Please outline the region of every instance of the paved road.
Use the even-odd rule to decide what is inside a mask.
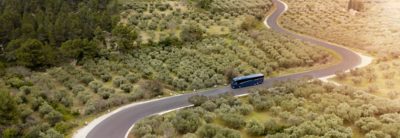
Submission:
[[[110,116],[98,124],[87,134],[87,138],[124,138],[126,133],[133,124],[139,120],[147,116],[169,110],[190,105],[187,101],[187,99],[194,94],[187,94],[183,95],[175,96],[140,104],[124,109]],[[270,86],[277,81],[284,81],[290,79],[296,79],[304,77],[312,77],[319,78],[335,74],[337,71],[341,71],[351,69],[361,63],[361,58],[355,53],[345,48],[339,47],[323,41],[309,37],[304,36],[293,33],[282,28],[278,25],[277,21],[281,14],[285,13],[286,5],[278,0],[273,0],[276,7],[276,10],[268,18],[266,22],[272,30],[295,38],[327,48],[331,49],[339,54],[344,60],[340,63],[331,67],[324,69],[279,77],[266,79],[263,85],[257,86],[255,87],[266,87]],[[209,96],[221,94],[228,92],[232,92],[236,95],[246,94],[249,88],[234,90],[228,87],[195,93]]]

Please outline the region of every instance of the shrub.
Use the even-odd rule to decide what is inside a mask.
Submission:
[[[249,135],[254,136],[260,136],[264,134],[264,128],[265,130],[264,126],[256,121],[252,120],[253,121],[248,122],[246,126],[246,131]]]
[[[200,95],[195,95],[189,98],[189,102],[195,106],[199,106],[206,102],[208,99],[206,96]]]
[[[279,132],[284,129],[282,125],[279,124],[276,120],[277,119],[271,119],[267,121],[264,124],[265,132],[269,134],[274,134],[278,132]]]
[[[218,107],[214,102],[210,101],[207,101],[203,103],[202,102],[201,107],[207,110],[208,111],[212,112],[213,111]],[[190,102],[193,104],[195,103]]]
[[[126,78],[129,82],[133,83],[137,82],[140,78],[140,76],[136,74],[128,74],[126,77]]]
[[[52,128],[48,129],[45,133],[40,133],[40,137],[45,138],[64,138],[64,135],[61,134],[57,131]]]
[[[172,123],[177,131],[182,134],[191,133],[195,132],[198,128],[198,127],[202,125],[201,119],[199,115],[188,110],[182,110],[184,111],[179,111],[176,115],[174,119],[173,117]]]
[[[86,85],[87,85],[94,80],[93,76],[89,74],[85,73],[83,74],[81,74],[80,78],[79,78],[81,82],[85,84]]]
[[[237,111],[239,111],[239,113],[243,115],[247,115],[251,113],[252,111],[253,113],[253,107],[252,106],[247,104],[244,104],[240,106],[236,106]]]
[[[163,95],[164,88],[162,84],[161,83],[161,82],[154,80],[146,80],[148,81],[144,81],[140,83],[140,88],[144,93],[144,98],[151,98],[156,96]]]
[[[132,91],[132,85],[130,84],[122,84],[120,87],[124,92],[129,93]]]
[[[108,99],[111,95],[112,94],[116,91],[115,90],[110,88],[100,88],[98,94],[104,99]]]
[[[203,38],[203,33],[205,32],[199,25],[193,24],[189,24],[189,25],[184,27],[180,34],[180,37],[182,41],[187,42],[192,42],[200,40]]]
[[[0,118],[1,116],[0,122],[0,126],[4,126],[14,124],[17,120],[19,117],[19,113],[18,109],[17,104],[13,96],[7,91],[1,90],[0,88]]]
[[[245,126],[246,124],[246,123],[243,116],[236,114],[223,114],[221,118],[225,125],[226,125],[231,128],[238,129],[239,129]]]
[[[102,86],[102,83],[95,81],[93,81],[89,83],[89,86],[96,94]]]
[[[120,77],[116,77],[113,81],[113,83],[114,87],[118,88],[123,84],[124,84],[126,80],[124,79],[126,78]]]
[[[243,22],[240,27],[242,27],[240,28],[246,31],[248,31],[256,27],[258,23],[257,19],[253,16],[246,16],[244,20],[243,21]]]
[[[196,133],[197,133],[199,137],[204,138],[222,137],[229,138],[240,138],[240,132],[232,129],[223,128],[219,126],[212,124],[208,124],[204,125],[200,128],[199,129]]]
[[[111,80],[112,78],[112,76],[108,73],[106,73],[100,76],[100,77],[103,82],[107,82]]]

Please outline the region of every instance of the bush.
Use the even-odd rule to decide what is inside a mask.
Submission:
[[[101,97],[102,96],[103,99],[108,99],[111,95],[111,94],[115,93],[115,90],[110,88],[101,88],[101,90],[100,88],[98,93]]]
[[[207,101],[203,103],[202,102],[201,107],[207,110],[208,111],[212,112],[213,111],[218,107],[214,102],[210,101]],[[190,102],[193,104],[195,103]]]
[[[200,128],[199,129],[196,133],[197,133],[199,137],[204,138],[211,138],[215,137],[215,138],[219,137],[230,138],[240,138],[240,132],[232,129],[223,128],[219,126],[212,124],[207,124],[205,125],[204,125]]]
[[[199,26],[194,24],[190,24],[190,25],[184,27],[180,34],[180,37],[182,41],[187,42],[193,42],[201,40],[203,38],[203,34],[205,31]]]
[[[89,83],[89,86],[96,94],[102,86],[102,83],[95,81],[93,81]]]
[[[15,123],[19,117],[19,113],[17,104],[14,98],[8,91],[0,90],[0,126],[5,126],[10,125]]]
[[[198,127],[202,125],[202,123],[201,119],[199,115],[188,110],[182,110],[184,111],[179,111],[176,115],[174,119],[173,117],[172,123],[177,131],[182,134],[191,133],[195,132],[198,128]]]
[[[139,84],[140,85],[140,89],[144,92],[144,98],[148,99],[149,98],[155,97],[161,95],[163,95],[164,89],[163,84],[162,86],[161,82],[154,80],[146,80],[148,81],[144,81]]]
[[[132,91],[132,85],[130,84],[122,84],[120,87],[124,92],[129,93]]]
[[[259,136],[264,135],[264,130],[265,130],[264,126],[256,121],[252,120],[254,121],[249,121],[251,122],[247,123],[246,127],[246,131],[249,135],[254,136]]]
[[[199,106],[206,102],[208,99],[206,96],[200,95],[195,95],[189,98],[189,102],[195,106]]]
[[[236,114],[223,114],[221,118],[225,125],[231,128],[238,129],[239,129],[245,126],[246,124],[246,123],[243,116]]]
[[[112,76],[108,73],[101,75],[100,77],[103,82],[107,82],[111,80],[112,78]]]
[[[265,132],[269,134],[274,134],[278,132],[280,132],[284,129],[283,126],[278,123],[279,122],[275,120],[277,119],[271,119],[267,121],[264,124]]]
[[[19,89],[20,87],[28,85],[32,85],[30,83],[23,80],[17,77],[13,77],[9,79],[8,79],[6,83],[12,87],[15,88]]]
[[[253,16],[246,16],[241,25],[241,29],[242,29],[246,31],[248,31],[254,28],[258,25],[259,21]]]
[[[116,77],[113,81],[113,83],[114,87],[118,88],[123,84],[124,84],[126,80],[124,79],[126,78],[120,77]]]
[[[87,85],[94,80],[93,76],[89,74],[85,73],[83,74],[81,74],[80,78],[79,78],[81,82],[85,84],[86,85]]]
[[[240,106],[236,106],[237,111],[239,111],[239,113],[243,115],[247,115],[251,113],[252,111],[253,113],[253,107],[252,106],[247,104],[244,104]]]
[[[140,78],[140,76],[136,74],[128,74],[126,77],[127,80],[132,83],[136,83]]]

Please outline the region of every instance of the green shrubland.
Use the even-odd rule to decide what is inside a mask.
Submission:
[[[323,83],[318,81],[308,82],[308,80],[298,80],[289,82],[277,84],[270,88],[262,88],[253,90],[249,96],[242,98],[236,98],[229,94],[206,98],[207,100],[200,107],[196,102],[205,97],[198,96],[192,97],[190,101],[195,104],[194,107],[190,107],[162,115],[157,115],[145,118],[135,125],[131,133],[134,137],[138,137],[151,134],[160,137],[168,136],[171,137],[215,137],[219,136],[226,137],[258,137],[260,136],[269,137],[351,137],[355,136],[362,137],[397,137],[400,131],[399,114],[400,106],[397,102],[369,95],[367,92],[358,90],[347,86],[339,86]],[[255,108],[258,106],[268,106],[263,110],[251,110],[249,114],[241,114],[240,108],[240,107],[247,106]],[[272,107],[261,102],[253,102],[258,98],[273,102]],[[159,124],[167,124],[181,122],[171,128],[166,128]],[[206,106],[202,106],[207,103],[209,106],[212,102],[215,106],[215,110],[208,110]],[[251,117],[257,114],[263,114],[262,119]],[[187,131],[181,131],[181,125],[188,125],[188,127],[183,127]],[[142,128],[147,125],[152,131]]]
[[[84,124],[87,119],[119,106],[133,102],[228,84],[233,77],[256,73],[263,73],[268,77],[293,69],[310,69],[331,63],[335,57],[326,50],[273,32],[262,27],[261,21],[272,6],[271,1],[255,0],[230,0],[206,1],[205,6],[202,0],[190,2],[160,0],[152,1],[131,1],[125,0],[117,1],[109,0],[69,1],[53,0],[23,1],[5,0],[0,3],[0,90],[1,98],[6,99],[0,101],[2,121],[0,125],[0,132],[3,137],[62,137],[71,133],[73,129]],[[231,112],[236,109],[240,114],[224,117],[223,122],[230,125],[230,129],[217,126],[202,126],[205,121],[194,119],[194,128],[169,131],[169,135],[188,133],[187,137],[197,134],[196,130],[221,129],[222,132],[208,134],[205,132],[200,135],[228,136],[237,137],[238,132],[231,128],[248,128],[242,119],[256,110],[260,111],[270,109],[257,106],[199,100],[197,104],[209,112]],[[212,122],[218,114],[192,115],[182,114],[181,118],[185,119],[202,116],[206,122]],[[171,122],[161,126],[166,129],[178,127],[176,123]],[[143,132],[141,136],[153,137]],[[256,98],[252,104],[259,104]],[[151,131],[161,133],[161,129]],[[185,125],[192,125],[192,121]],[[143,130],[149,127],[143,126]]]

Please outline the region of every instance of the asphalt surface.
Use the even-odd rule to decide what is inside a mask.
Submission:
[[[193,95],[198,94],[208,96],[212,96],[230,92],[236,95],[246,94],[248,90],[254,87],[232,90],[229,86],[217,89],[170,97],[144,103],[133,106],[116,113],[107,118],[94,127],[87,135],[87,138],[124,138],[126,134],[134,123],[143,118],[154,114],[190,105],[187,99]],[[318,39],[296,34],[280,27],[277,22],[279,17],[285,12],[285,4],[277,0],[273,0],[276,10],[270,15],[266,21],[272,30],[289,36],[298,39],[323,47],[331,49],[341,56],[343,60],[340,63],[325,69],[278,77],[265,79],[264,84],[255,87],[267,87],[272,86],[274,82],[307,77],[311,77],[318,78],[333,75],[337,72],[354,68],[361,63],[361,58],[355,53],[345,48],[334,45]]]

